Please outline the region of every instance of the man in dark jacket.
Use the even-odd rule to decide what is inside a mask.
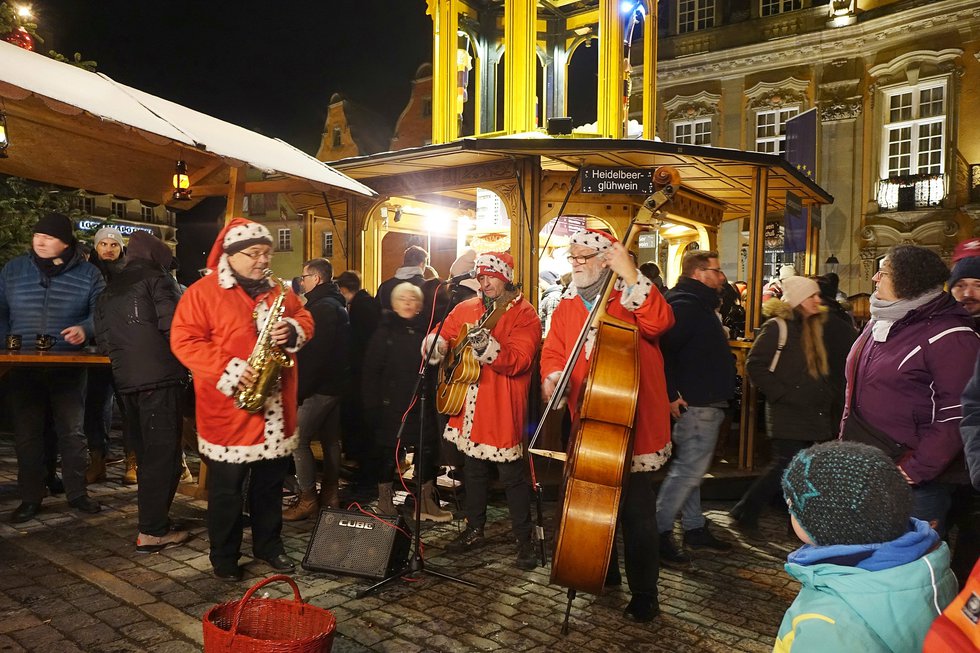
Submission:
[[[319,505],[334,508],[339,507],[338,487],[340,460],[340,403],[349,381],[350,326],[345,300],[333,278],[331,262],[327,259],[319,258],[305,262],[301,282],[307,302],[306,307],[314,319],[314,335],[297,355],[298,375],[298,408],[299,444],[293,453],[300,501],[282,514],[285,521],[298,521],[318,514],[315,465],[310,445],[313,436],[319,437],[323,446],[324,472]]]
[[[10,334],[37,341],[37,348],[76,353],[93,334],[92,315],[97,297],[105,287],[99,270],[85,260],[78,249],[71,222],[67,216],[52,212],[43,216],[35,227],[30,251],[8,262],[0,272],[0,339]],[[52,415],[62,460],[64,484],[67,498],[72,507],[86,513],[100,512],[100,504],[88,496],[85,484],[87,461],[86,443],[82,427],[87,374],[84,367],[38,367],[14,369],[9,375],[7,408],[12,415],[18,467],[18,482],[22,503],[11,515],[11,523],[20,523],[33,519],[40,509],[45,476],[43,429],[46,413]]]
[[[376,296],[382,309],[392,310],[390,292],[399,284],[406,281],[412,283],[422,289],[426,280],[423,275],[424,270],[428,261],[428,252],[420,246],[411,246],[404,250],[402,266],[397,269],[392,277],[381,283]]]
[[[139,230],[130,237],[127,265],[114,275],[97,303],[95,318],[98,345],[111,358],[113,376],[121,401],[129,447],[136,458],[138,481],[138,523],[137,552],[150,553],[183,543],[189,536],[186,531],[171,530],[169,512],[182,470],[181,457],[182,407],[188,372],[171,352],[169,341],[170,326],[180,294],[177,284],[168,271],[172,258],[171,250],[160,239]]]
[[[720,303],[719,289],[725,282],[717,252],[696,250],[685,254],[682,263],[682,274],[675,287],[664,295],[673,310],[676,323],[661,339],[671,414],[675,421],[672,433],[673,450],[667,473],[657,498],[657,519],[660,536],[660,554],[663,564],[689,564],[690,558],[675,546],[672,533],[677,512],[681,511],[685,545],[692,547],[705,547],[723,551],[731,548],[731,544],[718,539],[709,531],[700,503],[700,485],[712,459],[724,414],[735,388],[735,365],[727,337],[716,310]]]
[[[342,401],[341,419],[342,425],[343,452],[348,461],[354,462],[357,466],[354,482],[360,485],[369,486],[374,484],[376,476],[375,471],[370,469],[372,433],[364,418],[360,393],[363,364],[368,344],[381,319],[381,309],[378,300],[362,288],[360,274],[352,269],[338,275],[336,283],[347,304],[350,323],[350,380],[347,392]]]

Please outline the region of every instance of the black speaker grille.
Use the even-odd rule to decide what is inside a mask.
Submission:
[[[304,569],[373,578],[383,578],[402,566],[407,559],[409,544],[404,521],[400,516],[380,516],[383,521],[359,513],[328,509],[321,512],[309,543],[302,565]],[[395,523],[402,531],[396,529],[383,522]]]

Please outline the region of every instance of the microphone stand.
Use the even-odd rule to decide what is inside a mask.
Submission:
[[[410,557],[404,567],[357,594],[355,598],[361,598],[397,579],[416,573],[425,573],[476,588],[476,584],[453,576],[426,566],[421,550],[421,475],[424,468],[424,444],[426,411],[427,407],[426,376],[431,356],[435,349],[445,321],[445,314],[439,322],[433,339],[425,354],[412,396],[419,400],[420,407],[419,424],[419,432],[415,454],[413,460],[417,490],[415,497],[414,526]],[[407,420],[407,412],[403,417],[395,441],[400,441]],[[454,286],[449,303],[451,304],[458,286]],[[435,295],[433,299],[433,307],[436,301]]]

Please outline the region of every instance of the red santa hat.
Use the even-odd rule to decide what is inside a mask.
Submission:
[[[257,244],[273,245],[272,235],[264,225],[242,218],[233,218],[219,233],[208,257],[207,268],[216,269],[223,254],[230,255]]]
[[[477,277],[484,275],[494,277],[502,280],[507,283],[511,283],[513,280],[514,259],[510,254],[505,252],[488,252],[478,256],[475,263],[477,273]]]
[[[956,245],[952,257],[952,261],[954,264],[964,258],[980,256],[980,238],[972,238]]]
[[[594,249],[601,253],[610,248],[617,240],[610,234],[606,232],[590,229],[584,229],[571,236],[570,243]]]

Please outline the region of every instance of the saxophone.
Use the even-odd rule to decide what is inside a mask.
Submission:
[[[235,406],[251,413],[256,413],[263,408],[267,398],[280,379],[281,369],[295,366],[294,362],[281,347],[272,341],[272,329],[281,319],[284,312],[284,300],[287,293],[287,286],[283,280],[274,276],[270,268],[263,273],[280,287],[280,292],[271,305],[268,317],[259,333],[254,348],[246,363],[256,371],[256,378],[249,386],[235,393]],[[253,313],[253,319],[257,318],[257,313]]]

